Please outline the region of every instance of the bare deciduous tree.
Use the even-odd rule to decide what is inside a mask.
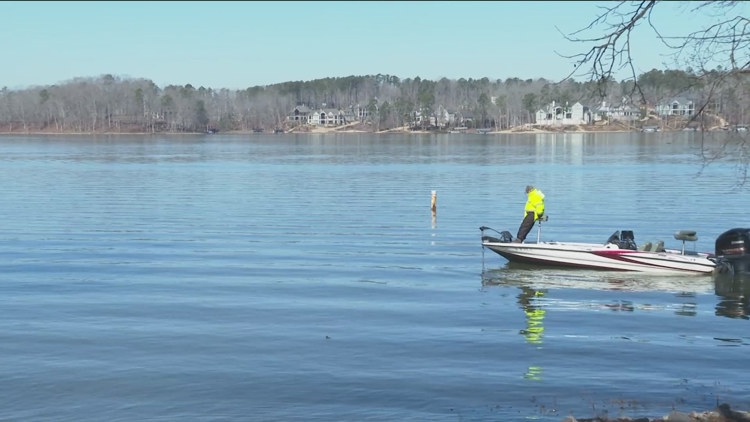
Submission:
[[[748,124],[744,111],[750,107],[735,94],[747,92],[750,84],[750,20],[746,16],[748,2],[714,0],[686,2],[668,2],[656,0],[604,2],[599,15],[586,27],[564,36],[570,41],[587,45],[581,53],[566,57],[574,61],[574,69],[566,79],[583,75],[595,82],[601,96],[605,96],[617,74],[625,73],[627,80],[632,80],[630,96],[639,96],[643,105],[648,103],[636,68],[638,57],[632,43],[635,31],[650,31],[654,37],[654,41],[663,44],[671,53],[675,66],[685,69],[695,77],[695,85],[704,93],[692,120],[704,115],[703,111],[715,109],[716,104],[724,104],[735,109],[723,114],[736,116],[734,123]],[[732,137],[717,150],[710,152],[703,150],[706,165],[723,156],[731,155],[738,160],[738,186],[744,186],[747,181],[750,158],[750,144],[745,136],[738,134]],[[676,7],[683,8],[685,18],[684,33],[680,34],[665,33],[654,11]],[[698,15],[701,19],[689,19]]]
[[[591,46],[584,52],[567,57],[574,60],[574,69],[569,76],[585,74],[592,80],[603,82],[612,80],[617,73],[625,70],[636,83],[633,88],[638,89],[637,79],[638,75],[635,66],[637,59],[631,43],[635,31],[651,31],[656,42],[660,42],[671,50],[675,64],[690,69],[698,75],[702,75],[718,71],[726,75],[740,74],[750,71],[750,20],[742,15],[746,6],[745,2],[715,0],[688,2],[667,2],[657,0],[606,2],[607,6],[600,6],[601,12],[588,26],[565,36],[568,40]],[[685,34],[664,34],[653,16],[657,7],[675,7],[675,3],[684,8],[686,18],[699,13],[708,19],[706,26],[695,28],[696,21],[686,19]]]

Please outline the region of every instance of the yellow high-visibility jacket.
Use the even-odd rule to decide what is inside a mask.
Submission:
[[[545,195],[538,189],[534,189],[529,192],[527,196],[527,200],[524,211],[524,215],[528,212],[534,212],[535,221],[544,213],[545,207],[544,201]]]

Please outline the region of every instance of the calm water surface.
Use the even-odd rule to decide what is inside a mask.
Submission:
[[[672,411],[708,410],[723,402],[748,410],[748,289],[742,279],[716,283],[710,276],[667,277],[515,267],[480,245],[480,225],[515,233],[523,215],[524,187],[533,183],[546,193],[549,220],[540,236],[550,240],[605,241],[614,230],[634,230],[637,243],[662,239],[668,246],[679,247],[671,233],[683,229],[696,230],[700,239],[688,248],[712,252],[714,238],[729,228],[749,226],[747,191],[732,189],[739,172],[735,158],[721,159],[703,169],[700,153],[717,147],[722,140],[701,141],[700,134],[631,134],[483,135],[261,135],[69,137],[0,136],[0,175],[3,195],[0,223],[0,421],[468,421],[561,420],[566,416],[662,416]],[[432,190],[437,192],[437,214],[429,211]]]

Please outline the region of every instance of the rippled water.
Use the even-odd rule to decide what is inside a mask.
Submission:
[[[742,279],[718,282],[707,276],[670,277],[516,267],[480,245],[481,225],[515,232],[522,218],[526,184],[534,184],[546,193],[549,219],[541,235],[550,240],[605,241],[614,230],[634,230],[637,243],[661,239],[675,247],[674,230],[697,230],[696,250],[713,251],[714,238],[732,227],[748,227],[746,191],[732,189],[738,177],[737,155],[718,160],[703,169],[701,151],[708,155],[724,141],[689,133],[626,134],[488,135],[216,135],[210,136],[0,137],[0,174],[3,194],[0,247],[0,421],[132,421],[137,420],[380,421],[561,420],[566,416],[662,416],[673,410],[707,410],[722,402],[750,410],[743,367],[749,343],[747,287]],[[437,193],[437,213],[430,212],[431,191]]]

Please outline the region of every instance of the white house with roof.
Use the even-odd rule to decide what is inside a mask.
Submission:
[[[287,120],[297,122],[303,124],[307,124],[310,116],[311,110],[310,108],[304,105],[298,105],[292,110],[291,114],[287,116]]]
[[[328,108],[315,110],[310,112],[308,124],[316,126],[339,126],[348,123],[345,112],[338,109]]]
[[[666,102],[658,104],[655,108],[655,110],[659,116],[692,116],[696,111],[694,101],[683,98],[677,98]]]
[[[544,108],[540,109],[536,112],[536,125],[550,126],[561,125],[573,125],[586,124],[591,122],[591,117],[588,109],[578,102],[574,103],[572,106],[556,104],[554,100]]]
[[[640,119],[640,110],[636,107],[632,106],[626,98],[619,104],[607,104],[604,100],[599,107],[594,108],[593,117],[594,121],[614,120],[625,121],[635,121]]]

